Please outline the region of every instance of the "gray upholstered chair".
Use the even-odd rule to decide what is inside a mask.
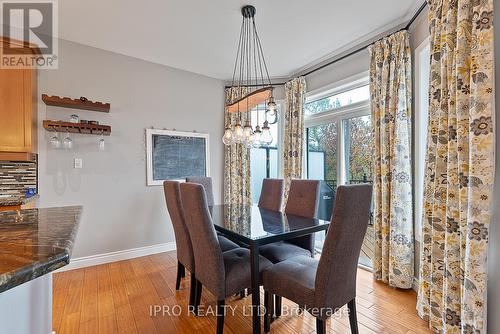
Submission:
[[[251,286],[250,250],[243,248],[238,248],[222,253],[208,207],[205,193],[201,185],[193,183],[184,183],[180,185],[186,221],[192,242],[196,269],[196,276],[197,282],[194,306],[197,313],[202,287],[206,288],[214,295],[217,300],[217,333],[223,333],[225,299]],[[273,264],[266,259],[260,256],[260,267],[262,271]]]
[[[328,230],[320,260],[304,256],[293,258],[274,265],[264,271],[263,276],[266,309],[272,309],[273,295],[278,295],[289,299],[302,306],[316,317],[317,334],[326,333],[326,320],[339,308],[347,304],[350,312],[349,316],[352,333],[358,333],[355,298],[356,294],[356,280],[358,259],[369,221],[372,191],[372,186],[368,184],[339,186],[337,192],[331,224]],[[266,311],[265,320],[265,331],[269,331],[271,314]]]
[[[207,201],[207,206],[214,206],[214,199],[212,181],[212,177],[187,177],[186,182],[194,183],[202,185],[206,195]],[[219,236],[219,240],[220,246],[223,252],[229,250],[240,247],[239,245],[222,236]]]
[[[259,200],[258,207],[274,211],[282,211],[284,181],[281,179],[274,179],[266,178],[263,179],[261,192]]]
[[[212,178],[210,177],[196,177],[192,176],[194,177],[186,177],[186,182],[193,183],[201,184],[205,190],[207,201],[208,206],[214,206],[215,202],[214,201],[213,189]]]
[[[186,225],[183,206],[180,191],[180,184],[176,181],[164,181],[164,192],[168,211],[173,225],[176,244],[177,256],[178,261],[176,283],[176,290],[180,289],[181,280],[185,275],[186,268],[191,274],[191,278],[190,297],[189,304],[194,305],[196,275],[195,274],[195,267],[194,256],[190,236]],[[223,236],[218,236],[218,238],[222,251],[225,251],[240,247]]]
[[[176,245],[178,265],[177,269],[176,290],[179,290],[180,286],[181,278],[185,276],[185,270],[187,269],[191,274],[191,278],[190,297],[189,304],[193,305],[194,301],[196,280],[195,275],[195,264],[191,241],[187,227],[185,223],[184,213],[181,200],[179,182],[175,181],[165,181],[163,183],[167,209],[171,219],[174,231]]]
[[[313,218],[317,215],[319,196],[319,180],[301,180],[295,179],[291,181],[287,203],[285,209],[285,213],[304,217]],[[292,257],[300,255],[305,255],[311,257],[314,255],[314,235],[309,235],[282,242],[278,242],[262,246],[259,253],[274,263],[278,263]]]

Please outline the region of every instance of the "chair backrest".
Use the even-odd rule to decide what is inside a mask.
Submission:
[[[181,200],[181,196],[179,182],[175,181],[164,181],[163,185],[167,209],[171,219],[174,231],[177,250],[177,258],[189,271],[193,273],[195,268],[194,258],[192,245],[185,219],[184,212]]]
[[[186,177],[186,182],[193,183],[201,184],[202,185],[204,189],[206,194],[207,204],[209,206],[214,206],[214,200],[213,189],[212,178],[210,177]]]
[[[283,191],[284,183],[283,179],[274,179],[267,178],[263,179],[261,192],[259,200],[258,207],[274,211],[281,211],[282,207],[283,197]]]
[[[285,209],[285,213],[310,218],[315,218],[317,214],[318,210],[319,196],[320,184],[319,180],[312,180],[292,179],[290,185],[288,196],[288,198]]]
[[[330,307],[334,309],[342,306],[356,297],[356,280],[358,261],[361,248],[367,229],[370,216],[370,212],[372,192],[372,185],[368,184],[344,185],[337,188],[335,203],[330,226],[324,244],[316,275],[315,290],[321,292],[316,294],[316,307]]]
[[[224,295],[225,289],[225,271],[222,253],[208,207],[205,192],[202,185],[194,183],[182,183],[180,186],[182,200],[187,224],[192,243],[196,269],[196,278],[216,296]]]

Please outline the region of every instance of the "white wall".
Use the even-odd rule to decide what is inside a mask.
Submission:
[[[82,119],[93,119],[112,126],[112,135],[106,138],[106,152],[97,151],[98,136],[75,135],[76,147],[71,152],[58,151],[46,146],[50,134],[40,127],[39,136],[39,177],[40,207],[71,205],[83,205],[84,209],[74,250],[73,257],[80,257],[170,242],[174,241],[172,226],[166,212],[162,187],[146,187],[145,143],[144,138],[145,128],[151,127],[210,133],[210,168],[214,181],[215,201],[220,202],[222,189],[223,149],[220,139],[223,133],[223,82],[214,79],[121,55],[61,40],[59,47],[59,70],[39,70],[39,95],[44,94],[74,97],[86,96],[90,99],[111,102],[111,110],[109,114],[45,106],[43,102],[39,101],[39,119],[67,119],[74,112]],[[83,159],[83,169],[73,169],[73,160],[76,156]]]

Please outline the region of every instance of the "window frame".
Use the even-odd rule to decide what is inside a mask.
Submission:
[[[338,140],[337,141],[338,162],[337,169],[337,185],[347,184],[346,175],[346,167],[345,145],[346,141],[345,134],[345,120],[353,118],[371,115],[370,99],[363,101],[354,103],[342,107],[336,108],[310,115],[305,115],[304,124],[305,131],[304,150],[304,169],[303,177],[307,178],[309,161],[308,150],[308,129],[312,127],[332,123],[336,124]],[[306,103],[313,102],[329,96],[340,94],[369,84],[369,72],[365,71],[360,73],[312,91],[306,94]]]

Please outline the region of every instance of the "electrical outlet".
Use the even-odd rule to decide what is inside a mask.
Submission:
[[[81,169],[83,164],[83,162],[81,158],[75,158],[74,161],[74,168],[77,169]]]

